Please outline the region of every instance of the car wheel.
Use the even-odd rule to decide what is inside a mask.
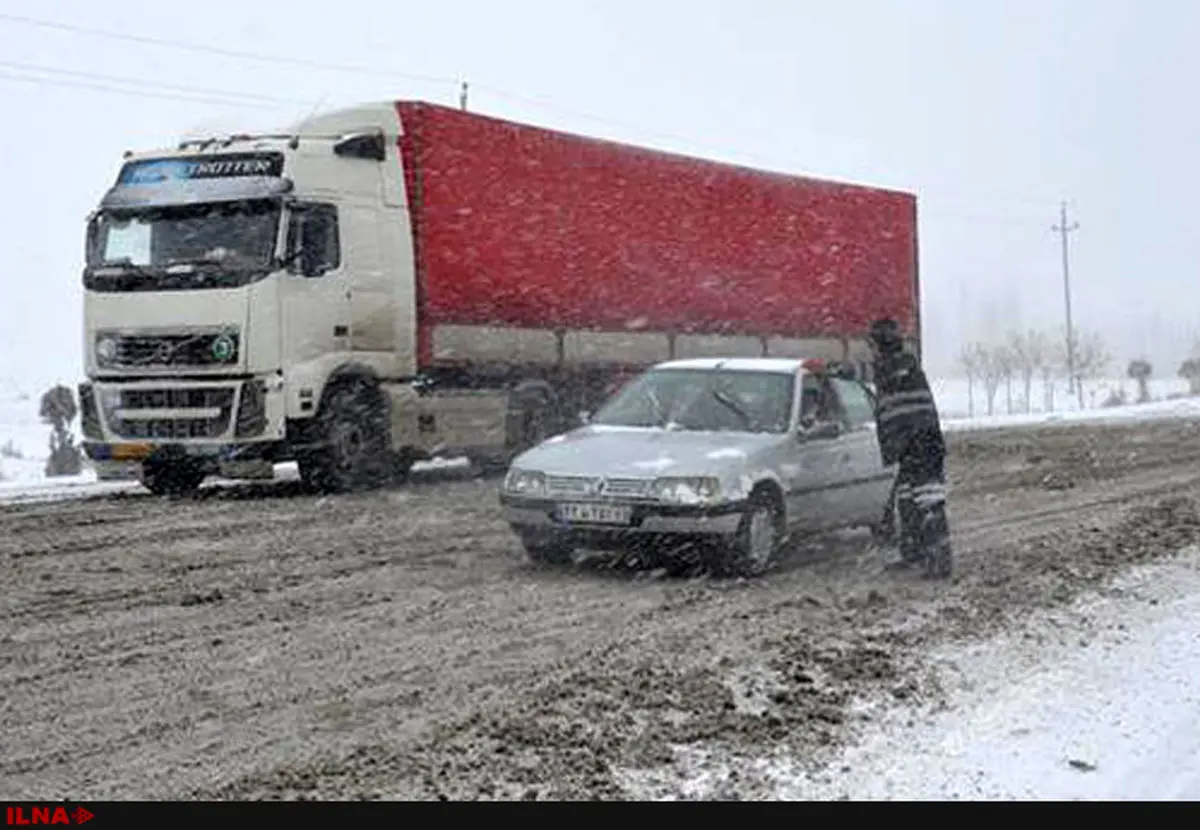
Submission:
[[[751,498],[733,539],[725,546],[717,566],[717,571],[723,575],[743,577],[756,577],[766,572],[773,563],[784,539],[784,515],[781,502],[767,490],[756,490]]]

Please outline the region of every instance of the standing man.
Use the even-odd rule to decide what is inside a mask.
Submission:
[[[900,560],[894,566],[903,567],[924,563],[924,576],[935,579],[949,578],[952,570],[952,554],[946,510],[946,490],[944,466],[946,450],[938,412],[929,383],[915,356],[905,349],[901,329],[894,320],[884,319],[873,322],[869,334],[873,355],[874,377],[877,393],[876,415],[878,440],[885,465],[899,464],[896,487],[896,500],[900,523]]]

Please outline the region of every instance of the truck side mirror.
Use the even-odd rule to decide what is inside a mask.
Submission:
[[[86,231],[85,254],[85,262],[91,262],[97,258],[99,233],[98,220],[95,216],[88,220]]]

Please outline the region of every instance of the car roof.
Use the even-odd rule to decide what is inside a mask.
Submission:
[[[671,360],[657,364],[652,369],[659,370],[690,369],[695,370],[714,370],[719,369],[732,371],[769,372],[794,374],[802,369],[807,358],[776,358],[764,357],[756,358],[734,357],[728,358],[714,357]]]

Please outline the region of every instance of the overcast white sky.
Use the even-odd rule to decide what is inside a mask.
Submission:
[[[34,385],[78,381],[81,370],[81,268],[84,218],[112,179],[125,149],[170,144],[192,129],[276,126],[321,108],[374,99],[417,98],[454,104],[457,77],[472,81],[470,109],[533,123],[742,163],[910,189],[920,196],[924,329],[931,364],[952,358],[963,338],[982,331],[985,305],[1030,324],[1061,325],[1063,303],[1058,239],[1050,230],[1063,197],[1082,226],[1071,242],[1076,324],[1107,331],[1121,361],[1146,352],[1162,374],[1172,374],[1199,318],[1195,272],[1200,250],[1194,205],[1200,188],[1198,125],[1191,87],[1200,73],[1200,4],[1186,0],[837,0],[600,0],[317,3],[309,0],[262,4],[213,0],[198,6],[128,0],[6,0],[0,7],[0,104],[5,115],[0,156],[3,262],[0,266],[0,374]],[[30,24],[29,20],[368,69],[359,74],[231,57]]]

